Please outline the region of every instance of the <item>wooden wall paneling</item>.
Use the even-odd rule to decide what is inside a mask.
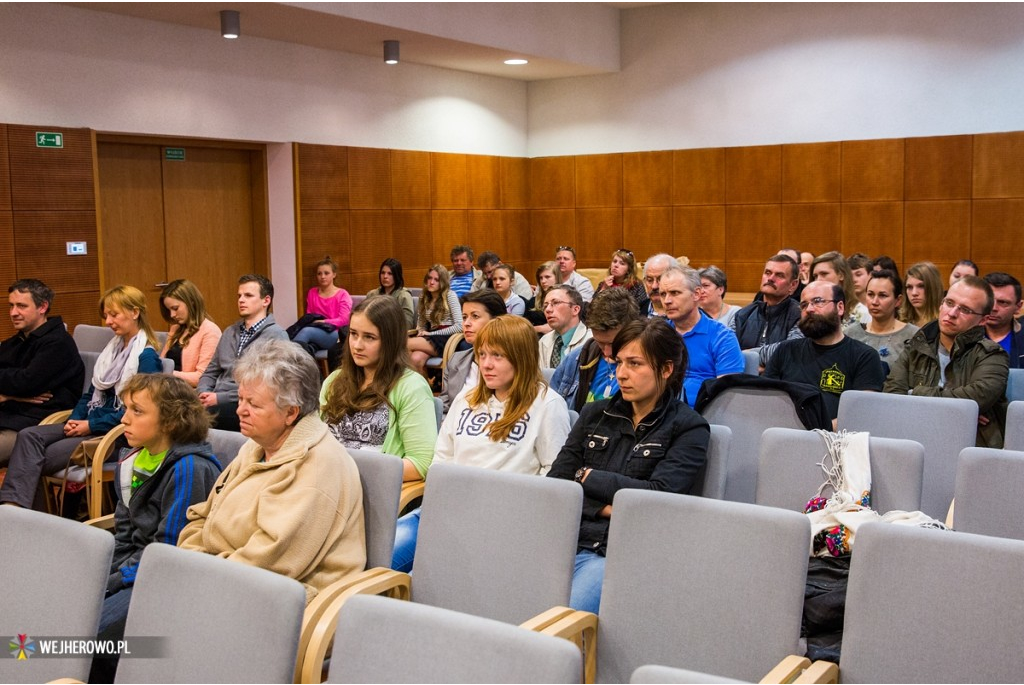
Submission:
[[[833,250],[838,250],[841,243],[840,203],[800,203],[798,204],[783,204],[781,216],[781,239],[779,249],[789,247],[810,252],[816,255]]]
[[[673,153],[668,151],[628,153],[623,155],[623,206],[630,207],[666,206],[672,203],[672,187]]]
[[[531,236],[530,227],[530,210],[504,210],[499,213],[506,247],[507,257],[504,253],[502,256],[517,264],[528,260],[539,261],[546,261],[552,257],[541,253],[533,247],[530,241]]]
[[[30,126],[8,125],[8,150],[10,165],[11,201],[14,211],[95,211],[95,198],[92,133],[87,129],[76,129],[46,126]],[[35,135],[37,131],[58,132],[63,134],[63,148],[37,148]]]
[[[466,207],[470,209],[499,209],[501,205],[500,198],[500,171],[499,160],[498,156],[466,155],[467,197]]]
[[[530,211],[530,224],[529,228],[531,252],[537,260],[544,261],[555,259],[557,247],[562,246],[578,247],[576,238],[575,223],[575,211],[571,209],[549,210],[538,209]]]
[[[468,244],[473,246],[477,255],[484,251],[491,251],[496,253],[505,261],[512,262],[508,248],[501,210],[468,210],[467,215],[467,224]],[[450,250],[443,252],[445,261],[449,258]],[[442,256],[439,252],[438,257]]]
[[[254,268],[258,271],[267,273],[272,279],[270,251],[269,182],[269,175],[266,146],[261,146],[259,150],[250,150],[248,154],[250,159],[251,229],[253,248],[253,260]]]
[[[748,204],[777,203],[781,201],[782,169],[781,145],[757,146],[726,149],[726,204]]]
[[[736,261],[729,261],[724,265],[719,265],[726,272],[728,279],[728,293],[757,293],[760,288],[761,279],[767,259],[756,262]],[[750,303],[750,299],[743,306]]]
[[[710,149],[678,150],[672,152],[673,158],[672,203],[676,205],[687,205],[702,204],[720,205],[725,203],[725,148],[711,148]]]
[[[530,159],[524,158],[499,157],[499,173],[500,207],[504,209],[529,209],[530,195],[529,181],[530,175]]]
[[[1015,262],[1024,263],[1024,251],[1022,251],[1021,228],[1024,224],[1024,199],[995,199],[991,200],[974,200],[972,206],[971,259],[980,264]]]
[[[467,177],[467,155],[463,154],[437,153],[431,153],[431,205],[433,209],[465,209],[467,205],[468,190]]]
[[[725,254],[727,262],[761,262],[763,267],[764,262],[781,248],[781,206],[776,203],[763,205],[726,205],[725,239]]]
[[[8,211],[12,209],[10,168],[7,124],[0,124],[0,211]]]
[[[431,212],[433,247],[432,254],[436,255],[437,259],[450,266],[449,256],[452,248],[457,245],[468,245],[473,248],[476,254],[483,250],[469,243],[468,218],[466,210],[447,210]]]
[[[581,208],[576,210],[576,245],[578,268],[586,268],[605,267],[611,264],[612,253],[625,245],[622,230],[622,208]]]
[[[903,200],[904,196],[904,159],[905,141],[901,139],[881,139],[883,140],[846,141],[842,142],[842,201],[847,202]]]
[[[1014,256],[1019,261],[1010,261],[1004,260],[997,262],[987,262],[979,263],[982,275],[998,271],[1011,274],[1019,280],[1024,282],[1024,257]],[[950,274],[952,264],[950,268],[943,273],[946,275]]]
[[[841,241],[839,251],[846,255],[855,252],[862,252],[873,257],[887,255],[891,257],[899,264],[904,263],[903,248],[903,211],[904,207],[902,202],[873,202],[871,203],[843,203],[841,211]]]
[[[726,260],[726,207],[722,205],[710,205],[708,206],[686,206],[673,208],[673,240],[663,242],[642,259],[659,252],[667,252],[675,256],[687,256],[693,264],[709,265],[715,263],[722,267]]]
[[[349,209],[349,185],[348,148],[340,146],[297,144],[295,153],[298,170],[298,201],[300,210]]]
[[[904,207],[904,260],[908,263],[927,260],[936,262],[947,261],[952,265],[970,253],[971,239],[971,200],[948,200],[946,201],[923,201],[905,202]]]
[[[341,281],[341,285],[352,295],[364,295],[371,291],[379,288],[379,269],[375,268],[371,271],[361,271],[350,274]],[[403,266],[403,277],[405,277],[405,272]],[[409,285],[407,281],[405,285]]]
[[[434,249],[433,234],[431,220],[431,212],[427,210],[396,210],[391,213],[392,225],[392,244],[394,248],[401,251],[403,268],[412,271],[421,271],[439,261],[444,264],[448,264],[447,252],[444,259]],[[370,265],[360,265],[361,271]]]
[[[623,194],[623,154],[613,154],[586,155],[576,156],[575,163],[576,207],[621,207]]]
[[[529,179],[530,199],[529,206],[532,210],[564,208],[575,208],[575,157],[547,157],[545,158],[533,158],[529,160]]]
[[[0,245],[5,246],[0,252],[0,285],[6,287],[18,279],[15,250],[13,213],[9,211],[0,211]],[[14,330],[8,317],[0,317],[0,340],[13,335]]]
[[[375,269],[379,262],[370,263],[361,257],[361,253],[353,253],[351,235],[349,210],[308,210],[301,213],[301,233],[299,278],[301,285],[299,294],[304,308],[306,290],[316,285],[315,276],[315,264],[328,255],[339,265],[339,275],[366,269]],[[344,288],[343,281],[339,276],[338,284]]]
[[[99,291],[98,247],[96,237],[96,212],[46,211],[42,212],[13,212],[14,245],[17,258],[17,272],[19,278],[38,278],[56,292]],[[71,256],[66,255],[66,240],[87,241],[87,254]]]
[[[392,200],[391,179],[391,156],[389,150],[357,147],[348,147],[349,205],[351,209],[390,209]]]
[[[67,325],[70,332],[79,324],[98,325],[104,325],[99,313],[99,302],[101,294],[100,290],[82,290],[84,291],[72,292],[60,291],[55,293],[52,311],[54,315],[60,315]],[[162,322],[160,314],[156,313],[156,318]],[[149,318],[152,320],[152,313]]]
[[[999,198],[1024,197],[1024,132],[1019,131],[1010,133],[980,134],[973,136],[973,197],[978,198]]]
[[[431,200],[431,178],[430,153],[426,152],[395,150],[391,150],[391,180],[392,208],[397,209],[429,209]]]
[[[623,246],[632,251],[638,263],[646,261],[648,257],[661,252],[674,253],[674,238],[673,207],[665,207],[626,207],[623,211]]]
[[[782,203],[834,203],[840,201],[840,174],[841,144],[837,142],[829,143],[782,145]]]
[[[971,197],[973,148],[973,136],[964,135],[905,139],[906,166],[905,197],[906,201],[925,200],[966,199]]]
[[[352,254],[353,271],[370,272],[376,273],[381,262],[388,257],[396,257],[405,266],[407,258],[401,246],[394,245],[392,241],[392,212],[384,210],[352,210],[349,214],[350,238],[350,250]],[[407,284],[409,283],[409,274],[407,269],[404,274]]]

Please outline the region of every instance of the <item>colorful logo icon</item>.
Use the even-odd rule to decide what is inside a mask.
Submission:
[[[11,639],[9,646],[12,657],[18,660],[28,660],[34,654],[36,649],[35,642],[25,634],[20,634]]]

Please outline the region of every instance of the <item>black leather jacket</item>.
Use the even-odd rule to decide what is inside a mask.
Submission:
[[[547,476],[572,480],[580,467],[593,469],[582,484],[585,495],[578,544],[578,550],[590,550],[605,555],[610,519],[599,515],[605,505],[611,504],[617,490],[628,488],[687,493],[702,482],[710,433],[709,424],[685,403],[667,392],[652,412],[634,429],[632,418],[632,405],[616,393],[612,398],[586,405]]]
[[[766,344],[784,341],[793,327],[800,319],[799,303],[787,297],[781,304],[768,306],[764,301],[757,301],[740,309],[733,321],[733,326],[739,341],[742,350],[758,348]]]

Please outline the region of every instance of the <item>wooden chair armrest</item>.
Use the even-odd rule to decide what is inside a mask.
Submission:
[[[124,426],[119,424],[104,435],[95,451],[89,476],[91,483],[89,510],[90,519],[99,518],[102,514],[102,504],[103,466],[110,455],[118,438],[124,434]]]
[[[425,481],[421,479],[417,480],[403,482],[400,495],[400,499],[398,511],[403,512],[408,505],[416,499],[423,496],[425,485]]]
[[[71,417],[72,410],[63,410],[61,411],[55,412],[47,416],[40,421],[38,425],[52,425],[66,422]]]
[[[795,679],[801,675],[811,664],[810,660],[805,657],[795,655],[791,655],[786,657],[777,665],[763,678],[759,682],[762,684],[784,684],[793,683]]]
[[[385,569],[380,573],[369,575],[336,594],[333,600],[321,613],[321,617],[313,628],[305,654],[300,654],[298,661],[302,664],[299,682],[320,684],[324,662],[327,653],[333,643],[339,612],[349,597],[359,594],[382,595],[393,597],[402,600],[409,600],[411,593],[411,577],[407,574]]]
[[[84,522],[86,524],[100,529],[113,531],[115,524],[114,514],[109,514],[90,519]]]
[[[832,662],[826,661],[815,661],[793,682],[798,683],[824,683],[833,684],[838,683],[839,671],[838,665]]]
[[[51,684],[63,684],[67,685],[71,684],[80,685],[85,685],[83,682],[72,678],[58,678],[47,682]]]
[[[582,651],[584,672],[583,682],[589,684],[596,682],[596,645],[598,622],[598,615],[582,611],[571,610],[536,632],[566,639],[574,643]],[[560,608],[556,607],[530,621],[544,622],[554,614]]]
[[[520,627],[536,632],[541,632],[554,623],[574,613],[575,610],[562,606],[556,606],[520,624]]]
[[[945,525],[951,529],[955,528],[954,527],[954,519],[955,499],[951,501],[947,514],[945,521]]]

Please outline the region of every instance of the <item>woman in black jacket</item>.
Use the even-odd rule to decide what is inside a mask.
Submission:
[[[614,495],[619,489],[634,488],[686,493],[702,482],[710,430],[707,422],[679,399],[688,356],[680,336],[660,318],[627,323],[617,335],[612,348],[620,390],[610,399],[587,404],[547,476],[576,480],[584,489],[584,500],[570,603],[572,608],[596,613],[599,607],[608,533]]]

